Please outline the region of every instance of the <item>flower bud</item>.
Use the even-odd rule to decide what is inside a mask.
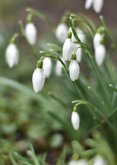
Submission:
[[[106,52],[105,46],[100,44],[101,45],[98,45],[95,49],[95,58],[97,65],[101,66],[102,65],[105,58]]]
[[[98,155],[94,158],[94,165],[107,165],[107,162],[106,161],[102,156]]]
[[[33,88],[35,92],[36,93],[40,92],[42,89],[44,85],[45,79],[44,72],[42,68],[36,68],[33,73],[32,78]]]
[[[68,29],[66,25],[64,23],[60,23],[57,27],[55,33],[56,36],[58,40],[62,43],[64,42],[67,37]]]
[[[17,44],[12,43],[11,44],[10,43],[6,49],[6,55],[5,53],[6,57],[6,62],[11,69],[13,66],[18,64],[19,58],[19,51],[16,45]]]
[[[50,76],[52,69],[52,62],[50,58],[49,57],[45,57],[43,61],[43,68],[45,77],[48,78]]]
[[[79,129],[80,122],[80,118],[78,113],[73,111],[71,117],[71,122],[74,129],[77,130]]]
[[[93,8],[96,13],[100,13],[102,9],[104,2],[104,0],[94,0],[93,4]]]
[[[96,1],[94,0],[86,0],[85,5],[85,9],[90,9],[93,3],[93,1]]]
[[[25,36],[27,40],[30,45],[34,45],[36,42],[37,36],[37,32],[36,28],[34,24],[30,22],[29,24],[28,22],[25,28]]]
[[[74,81],[78,79],[80,70],[78,62],[76,60],[72,60],[70,63],[69,68],[69,72],[71,80]]]
[[[63,48],[63,59],[66,61],[70,61],[71,59],[72,54],[74,50],[74,44],[71,40],[70,38],[67,38],[64,43]]]

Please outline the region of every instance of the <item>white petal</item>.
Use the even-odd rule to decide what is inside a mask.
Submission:
[[[38,68],[36,68],[33,73],[32,80],[33,86],[35,93],[37,93],[41,91],[44,85],[45,79],[44,73],[42,69]]]
[[[82,49],[79,44],[78,46],[77,44],[77,48],[75,52],[76,56],[78,62],[81,62],[82,58]]]
[[[37,31],[35,25],[32,23],[28,23],[25,28],[25,35],[27,40],[30,45],[34,45],[36,43],[37,35]]]
[[[45,57],[47,58],[44,58],[43,63],[43,68],[45,77],[47,78],[51,75],[52,67],[52,62],[50,58],[49,57]]]
[[[76,112],[72,112],[71,119],[72,125],[75,130],[78,130],[79,129],[80,121],[79,114]]]
[[[11,69],[13,66],[18,64],[19,58],[19,51],[16,45],[14,44],[9,44],[6,50],[6,55],[5,53],[6,57],[6,62]]]
[[[62,74],[62,68],[63,68],[61,63],[62,62],[58,61],[57,60],[56,65],[55,71],[57,76],[61,76]]]
[[[57,27],[55,33],[56,36],[58,40],[62,43],[64,42],[67,37],[68,29],[66,25],[64,23],[60,23]]]
[[[94,0],[93,4],[93,8],[96,13],[100,13],[102,9],[104,2],[104,0]]]
[[[74,49],[74,45],[71,40],[70,38],[67,38],[64,43],[63,48],[63,59],[66,61],[70,61],[71,59],[72,54]]]
[[[80,70],[79,67],[79,65],[77,61],[73,60],[70,62],[69,68],[69,72],[71,80],[74,81],[78,79]]]
[[[98,45],[95,50],[95,58],[96,62],[100,67],[102,65],[105,58],[106,50],[104,45]]]
[[[85,9],[90,9],[92,5],[94,0],[86,0],[85,5]]]
[[[96,48],[99,44],[100,46],[100,43],[102,39],[102,37],[100,33],[96,33],[94,37],[93,42],[94,48]]]
[[[107,162],[106,161],[102,156],[98,155],[94,158],[94,165],[107,165]]]

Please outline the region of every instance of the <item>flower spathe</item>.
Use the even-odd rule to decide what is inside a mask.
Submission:
[[[36,43],[37,35],[37,31],[35,25],[31,22],[30,22],[26,24],[25,31],[25,36],[27,40],[30,45],[34,45]]]
[[[52,69],[52,63],[51,58],[47,57],[45,57],[43,61],[43,68],[45,77],[48,78],[50,77]]]
[[[73,82],[74,81],[78,79],[80,70],[79,65],[77,61],[78,60],[72,60],[70,63],[69,68],[69,72],[70,78]]]
[[[74,111],[73,110],[71,117],[71,122],[74,129],[77,130],[79,129],[80,122],[80,118],[78,113]]]
[[[71,160],[68,165],[88,165],[88,163],[85,159],[82,159],[78,160]]]
[[[13,66],[18,64],[19,60],[19,51],[15,43],[12,43],[8,45],[6,49],[5,58],[6,56],[6,62],[11,69]]]
[[[94,165],[107,165],[107,163],[105,159],[100,155],[97,155],[94,159]]]
[[[70,61],[72,56],[72,54],[74,50],[74,44],[70,38],[66,38],[66,39],[63,46],[63,59],[66,61]]]
[[[67,37],[68,29],[66,25],[64,23],[60,23],[57,27],[55,33],[56,36],[58,40],[62,43],[64,42]]]
[[[36,93],[40,92],[43,88],[45,81],[45,77],[44,72],[42,68],[36,68],[33,73],[32,78],[33,90],[34,88],[35,93]]]

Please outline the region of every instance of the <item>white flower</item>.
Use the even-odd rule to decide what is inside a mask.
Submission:
[[[82,49],[79,44],[78,46],[77,44],[77,48],[75,52],[76,56],[78,62],[81,62],[82,58]]]
[[[104,0],[94,0],[93,4],[93,8],[96,13],[100,13],[102,9],[104,2]]]
[[[93,3],[93,1],[96,1],[94,0],[86,0],[85,5],[85,9],[90,9]]]
[[[55,72],[57,76],[61,76],[62,74],[62,67],[63,69],[62,65],[60,61],[57,61],[56,64],[55,68]]]
[[[94,158],[94,165],[107,165],[107,162],[106,161],[102,156],[98,155]]]
[[[70,61],[71,59],[72,54],[74,50],[74,44],[71,40],[70,38],[66,38],[66,39],[63,46],[63,59],[66,61]]]
[[[66,25],[64,23],[60,23],[57,27],[55,33],[56,36],[58,40],[62,43],[64,42],[67,37],[68,29]]]
[[[86,160],[82,159],[80,160],[74,160],[70,161],[68,165],[88,165],[88,162]]]
[[[48,78],[50,76],[52,69],[52,62],[50,58],[49,57],[45,57],[43,61],[43,68],[45,77]]]
[[[11,43],[11,45],[10,43],[6,49],[6,55],[5,53],[6,57],[6,62],[11,69],[13,66],[18,64],[19,58],[19,51],[16,45],[16,44]]]
[[[70,63],[69,68],[69,72],[71,80],[74,81],[78,79],[80,70],[78,62],[76,60],[72,60]]]
[[[57,60],[55,68],[55,72],[57,76],[61,76],[62,74],[63,66],[60,61]],[[64,59],[62,58],[61,58],[64,63],[65,63]]]
[[[94,48],[95,48],[99,45],[101,44],[102,37],[100,33],[96,33],[94,37],[93,42]]]
[[[80,122],[80,118],[78,113],[73,111],[71,117],[71,122],[74,129],[77,130],[79,129]]]
[[[90,7],[93,6],[93,8],[96,13],[100,13],[102,9],[104,2],[104,0],[86,0],[85,6],[85,10],[86,9],[92,8]]]
[[[44,73],[43,69],[39,68],[36,68],[33,73],[32,78],[33,88],[35,92],[36,93],[40,92],[42,89],[44,85],[45,79]]]
[[[37,31],[35,25],[32,23],[27,23],[25,29],[25,36],[27,40],[30,45],[34,45],[36,43],[37,35]]]
[[[100,67],[102,65],[105,58],[106,52],[105,46],[100,44],[101,45],[98,45],[95,49],[95,58],[96,62]]]

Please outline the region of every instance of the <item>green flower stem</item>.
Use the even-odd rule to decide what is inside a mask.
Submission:
[[[47,22],[52,30],[54,29],[54,27],[53,23],[48,16],[39,11],[36,10],[31,8],[27,8],[26,11],[30,13],[34,16],[36,16]]]

